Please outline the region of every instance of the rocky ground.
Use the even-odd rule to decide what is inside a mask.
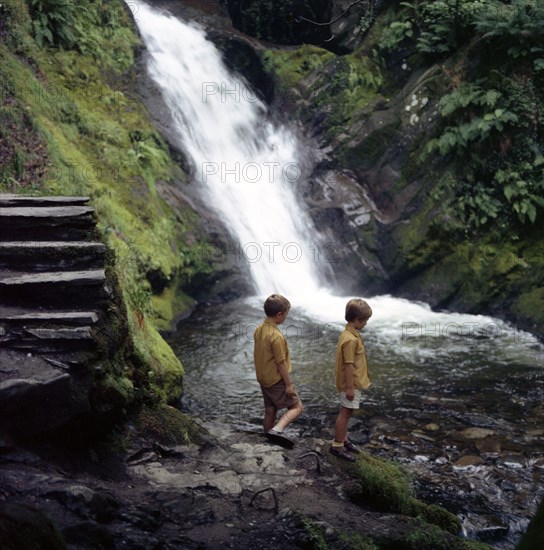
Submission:
[[[345,494],[353,480],[342,463],[328,454],[325,440],[306,438],[289,451],[271,444],[258,433],[231,431],[222,424],[206,424],[209,433],[201,445],[166,447],[129,433],[130,444],[115,454],[109,445],[59,447],[57,442],[40,443],[24,450],[5,440],[0,441],[1,464],[0,469],[0,535],[5,549],[28,548],[31,533],[40,533],[40,540],[52,540],[48,548],[63,548],[62,544],[55,545],[54,524],[70,548],[128,548],[132,549],[169,548],[318,548],[321,542],[331,548],[365,548],[362,537],[369,537],[389,547],[414,530],[416,520],[399,515],[379,513],[350,502]],[[462,548],[460,540],[445,533],[449,548]]]

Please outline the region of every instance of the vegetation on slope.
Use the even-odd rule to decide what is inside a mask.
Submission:
[[[113,361],[119,366],[106,378],[129,400],[134,397],[134,381],[149,386],[164,400],[173,399],[181,393],[182,366],[153,324],[155,313],[153,304],[162,305],[160,296],[205,267],[187,241],[196,242],[192,233],[195,213],[174,212],[160,196],[157,184],[184,180],[185,175],[173,161],[164,142],[151,123],[137,96],[134,60],[140,41],[134,30],[128,9],[121,0],[97,1],[8,0],[0,5],[0,74],[2,101],[0,109],[0,191],[30,194],[62,194],[89,195],[96,210],[101,232],[112,253],[111,266],[120,287],[128,314],[132,354],[131,363],[137,365],[138,375],[123,366],[125,358],[117,356]],[[179,312],[163,306],[163,328]],[[188,305],[180,292],[179,307]]]

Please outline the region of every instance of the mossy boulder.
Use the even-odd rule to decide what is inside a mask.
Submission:
[[[2,501],[0,505],[0,539],[5,550],[19,550],[23,548],[30,550],[40,550],[44,549],[55,550],[64,550],[66,545],[62,536],[49,517],[38,508],[22,503]]]
[[[362,505],[369,505],[378,510],[385,512],[392,512],[420,518],[429,524],[433,524],[443,530],[456,535],[461,532],[461,522],[455,515],[436,505],[429,505],[416,499],[411,478],[402,466],[393,462],[384,460],[366,453],[360,453],[354,466],[349,471],[356,481],[350,486],[348,494],[351,500]]]
[[[137,429],[140,436],[147,440],[166,446],[170,446],[194,444],[201,442],[202,435],[206,433],[204,428],[200,426],[190,417],[184,414],[176,408],[162,404],[158,404],[153,406],[147,406],[141,409],[137,416],[135,423]]]

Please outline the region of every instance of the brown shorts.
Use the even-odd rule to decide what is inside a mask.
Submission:
[[[288,408],[296,405],[299,401],[298,394],[293,397],[288,397],[286,393],[286,386],[283,379],[269,387],[265,387],[261,386],[265,405],[266,408],[273,407],[279,410],[279,409]]]

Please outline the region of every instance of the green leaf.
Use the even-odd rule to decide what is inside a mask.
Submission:
[[[536,208],[531,204],[528,209],[527,214],[531,223],[534,223],[536,219],[537,213]]]
[[[506,198],[510,203],[512,198],[513,197],[517,195],[517,191],[514,186],[510,185],[509,185],[505,187],[503,191]]]

